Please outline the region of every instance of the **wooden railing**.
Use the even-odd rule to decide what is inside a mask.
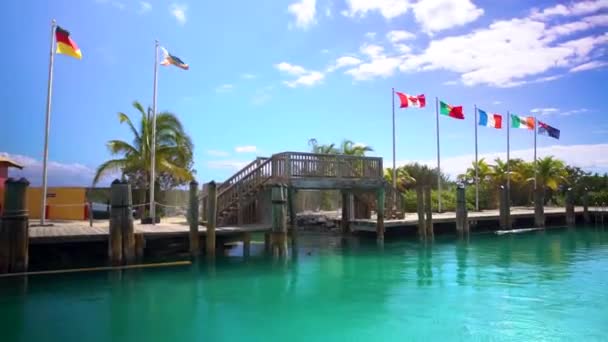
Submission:
[[[220,193],[226,189],[238,183],[243,179],[247,177],[249,173],[253,172],[255,169],[265,161],[269,159],[264,157],[263,157],[259,157],[244,167],[231,177],[220,185],[217,190],[219,196]]]
[[[282,179],[305,177],[336,178],[373,178],[375,179],[383,177],[382,158],[353,156],[291,152],[277,154],[272,156],[273,164],[273,176]]]
[[[253,168],[249,168],[253,163],[247,166],[247,173],[239,172],[238,180],[218,191],[217,205],[218,211],[220,213],[228,209],[232,206],[238,203],[239,199],[246,197],[247,195],[256,191],[258,187],[262,185],[272,177],[272,159],[268,159],[264,158],[264,161],[258,160],[259,164]]]

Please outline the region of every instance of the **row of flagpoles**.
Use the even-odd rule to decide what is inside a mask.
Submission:
[[[560,138],[560,130],[540,121],[537,121],[535,116],[523,117],[507,112],[507,191],[510,192],[510,127],[516,128],[520,128],[534,131],[534,187],[536,190],[537,184],[537,170],[536,166],[537,158],[537,134],[546,135],[556,139]],[[477,211],[479,211],[479,178],[478,155],[478,131],[477,126],[483,126],[501,129],[503,120],[501,114],[489,114],[475,106],[475,120],[474,122],[475,132],[475,206]],[[438,211],[442,212],[441,189],[440,139],[439,128],[439,114],[462,120],[465,118],[462,106],[453,106],[441,101],[436,96],[435,100],[436,114],[437,167],[438,203]],[[395,93],[400,101],[400,108],[422,108],[426,107],[426,99],[425,95],[419,95],[415,96],[395,91],[393,87],[392,93],[393,155],[392,186],[396,187],[397,178],[396,176],[395,105]]]
[[[72,40],[68,31],[57,25],[54,18],[51,23],[51,34],[50,55],[47,98],[46,107],[45,130],[43,161],[41,214],[40,224],[45,226],[45,212],[47,197],[47,186],[48,141],[50,130],[50,123],[52,96],[53,74],[55,54],[63,54],[78,59],[82,59],[82,53],[77,44]],[[156,172],[155,168],[156,150],[156,125],[157,103],[157,93],[158,65],[174,65],[184,70],[189,70],[189,65],[185,63],[179,58],[170,54],[167,50],[159,45],[158,41],[155,41],[155,55],[153,85],[152,122],[151,162],[150,179],[150,204],[149,211],[153,224],[155,223],[155,199],[154,197],[155,185],[154,181]],[[162,51],[163,58],[159,63],[159,50]]]

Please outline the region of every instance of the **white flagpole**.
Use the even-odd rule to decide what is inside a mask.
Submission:
[[[394,98],[395,92],[393,87],[392,90],[392,122],[393,148],[393,159],[392,182],[393,187],[396,188],[396,150],[395,119],[395,105]]]
[[[439,127],[439,102],[437,96],[436,98],[436,123],[437,145],[437,158],[438,188],[438,212],[442,212],[441,203],[441,178],[440,157],[440,143],[439,132],[440,134]]]
[[[537,188],[537,130],[538,124],[537,126],[536,116],[534,116],[534,190],[538,189]]]
[[[155,169],[156,137],[156,124],[157,102],[157,85],[158,63],[159,45],[158,41],[155,41],[155,53],[154,76],[152,112],[152,139],[150,148],[151,150],[151,160],[150,185],[150,206],[149,210],[153,226],[156,222],[155,207]]]
[[[55,36],[56,22],[53,18],[51,25],[51,34],[50,55],[49,70],[48,83],[46,109],[45,130],[43,161],[42,188],[42,194],[40,218],[40,224],[45,226],[45,221],[47,193],[47,174],[48,152],[48,142],[50,130],[50,121],[52,97],[53,74],[55,51]]]
[[[476,104],[475,107],[475,118],[474,122],[475,128],[474,127],[475,135],[475,186],[476,184],[475,193],[475,203],[476,211],[479,211],[479,179],[478,168],[479,170],[478,163],[478,121],[478,110]]]
[[[510,134],[511,116],[510,112],[507,112],[507,194],[510,201]]]

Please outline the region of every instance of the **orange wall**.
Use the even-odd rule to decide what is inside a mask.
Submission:
[[[73,187],[52,187],[47,189],[47,204],[49,208],[47,219],[74,220],[85,220],[86,189]],[[42,188],[28,188],[27,195],[27,206],[30,218],[40,218]],[[77,206],[57,206],[55,205],[78,204]]]

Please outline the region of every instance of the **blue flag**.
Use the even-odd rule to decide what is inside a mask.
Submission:
[[[545,135],[559,140],[560,136],[560,130],[548,125],[548,124],[538,121],[538,134]]]

